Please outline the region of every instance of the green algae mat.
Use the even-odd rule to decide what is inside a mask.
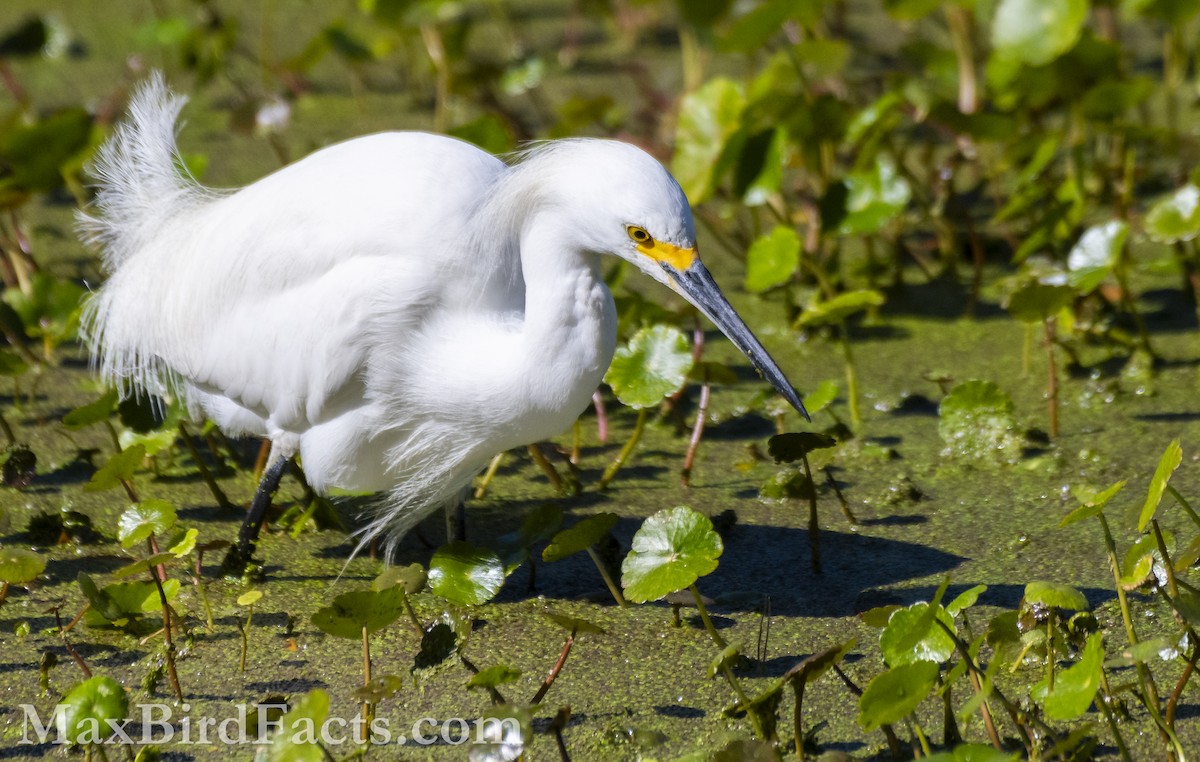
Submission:
[[[1200,753],[1198,452],[1200,164],[1199,8],[1188,2],[622,1],[109,2],[8,0],[0,17],[0,756],[13,759],[655,759],[1187,759]],[[666,289],[617,266],[606,272],[620,315],[617,357],[595,402],[570,431],[495,459],[458,517],[431,516],[392,550],[358,543],[379,497],[312,494],[298,469],[286,474],[251,566],[225,574],[221,561],[254,491],[264,454],[258,441],[230,439],[166,395],[122,398],[96,381],[78,331],[82,304],[103,280],[97,252],[77,239],[73,218],[92,198],[85,164],[119,119],[132,86],[155,68],[190,99],[179,138],[181,166],[212,187],[238,187],[334,141],[382,129],[436,129],[503,153],[528,140],[579,135],[615,137],[643,145],[672,169],[693,204],[705,264],[804,397],[811,423],[774,396],[736,349]]]

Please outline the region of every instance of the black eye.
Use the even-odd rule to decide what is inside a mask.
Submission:
[[[650,234],[644,229],[640,227],[632,225],[627,225],[627,233],[632,240],[638,243],[643,243],[651,240]]]

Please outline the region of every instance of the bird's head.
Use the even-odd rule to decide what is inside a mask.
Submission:
[[[555,185],[568,189],[570,207],[584,211],[576,232],[590,250],[619,256],[676,292],[705,314],[794,408],[808,418],[800,398],[779,367],[729,303],[697,254],[695,225],[688,200],[675,178],[655,159],[635,146],[615,140],[559,141],[564,153],[562,166],[569,168],[570,177]]]

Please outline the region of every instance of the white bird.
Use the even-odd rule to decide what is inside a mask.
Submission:
[[[80,215],[82,234],[101,248],[108,279],[87,305],[87,339],[100,374],[128,394],[143,389],[181,394],[193,416],[206,416],[228,434],[267,437],[272,444],[269,466],[239,537],[236,558],[249,560],[266,509],[286,463],[298,453],[312,488],[389,492],[363,534],[387,536],[389,547],[422,518],[459,500],[470,481],[498,452],[559,435],[586,409],[614,354],[617,320],[613,299],[601,276],[601,254],[617,255],[683,296],[714,322],[798,411],[805,413],[794,388],[720,292],[696,254],[694,223],[685,193],[661,164],[637,147],[611,140],[575,139],[543,143],[517,155],[511,165],[465,142],[422,132],[392,132],[365,136],[327,147],[238,191],[211,190],[181,173],[175,138],[176,120],[184,104],[156,74],[135,92],[127,119],[100,149],[92,169],[99,182],[94,215]]]

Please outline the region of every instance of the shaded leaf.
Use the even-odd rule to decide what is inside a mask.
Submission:
[[[584,550],[602,539],[617,524],[618,516],[612,513],[603,512],[587,518],[568,528],[557,533],[542,553],[543,560],[549,562],[556,561]]]
[[[1067,286],[1048,285],[1036,282],[1032,282],[1019,289],[1009,297],[1007,309],[1017,320],[1026,323],[1039,323],[1057,315],[1060,311],[1071,304],[1075,295],[1074,290]]]
[[[321,608],[311,616],[312,624],[326,634],[349,639],[361,639],[365,628],[368,636],[394,622],[403,612],[404,590],[393,585],[380,591],[364,590],[347,592],[337,596],[330,605]]]
[[[601,627],[585,619],[568,616],[552,612],[544,612],[546,617],[561,627],[569,632],[579,634],[585,633],[596,634],[605,634],[605,630]]]
[[[501,685],[515,681],[521,676],[522,672],[507,665],[501,664],[481,670],[470,678],[467,684],[467,688],[495,688]]]
[[[114,488],[120,485],[122,480],[129,481],[146,457],[145,447],[139,444],[130,447],[110,457],[103,467],[97,471],[83,487],[84,491],[102,491]]]
[[[813,303],[806,307],[797,320],[797,326],[822,325],[838,325],[853,315],[871,308],[880,306],[886,301],[882,293],[872,290],[856,290],[842,293],[830,299]]]
[[[768,452],[777,463],[786,462],[797,462],[814,450],[829,448],[836,445],[836,440],[831,436],[824,434],[812,432],[788,432],[770,437],[768,441]]]
[[[118,392],[114,389],[110,389],[102,396],[92,402],[76,408],[67,413],[62,420],[64,426],[71,430],[77,430],[109,419],[115,410],[118,402]]]

